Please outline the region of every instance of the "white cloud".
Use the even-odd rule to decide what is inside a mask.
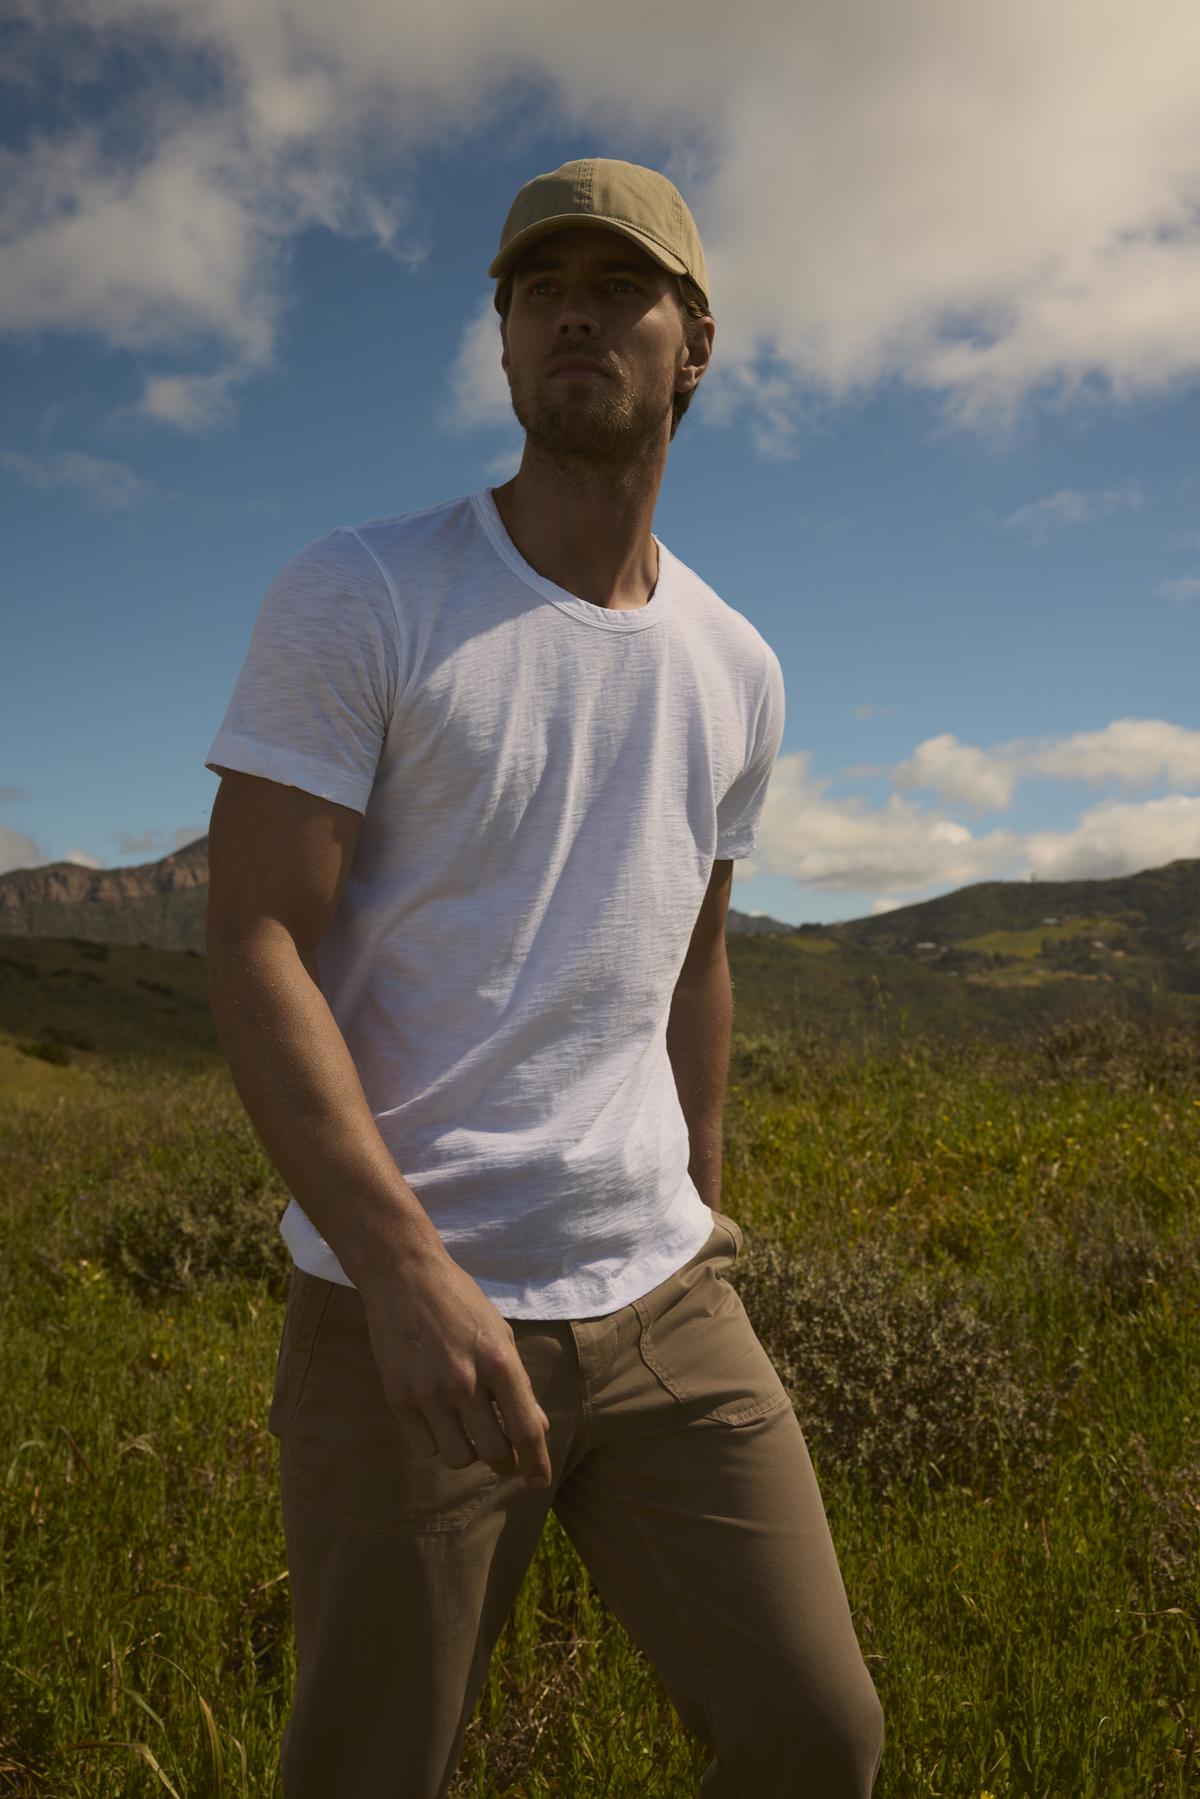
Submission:
[[[138,833],[116,833],[118,859],[115,864],[106,863],[88,851],[73,847],[60,856],[51,855],[46,847],[24,833],[0,823],[0,874],[17,869],[43,867],[54,862],[65,862],[89,869],[102,869],[110,866],[127,867],[159,860],[165,855],[183,849],[207,833],[207,824],[176,827],[168,835],[164,843],[163,833],[155,826]],[[16,788],[0,789],[0,804],[6,799],[23,799],[29,797],[21,790]]]
[[[762,875],[790,877],[802,886],[839,892],[889,895],[872,902],[874,912],[907,902],[890,897],[897,891],[917,897],[986,880],[1101,878],[1157,866],[1177,858],[1200,857],[1200,796],[1173,794],[1136,804],[1108,799],[1085,811],[1069,829],[1025,834],[997,828],[980,835],[939,813],[924,811],[897,793],[880,807],[854,797],[834,802],[824,796],[830,779],[812,773],[810,751],[780,756],[768,793],[755,857],[737,865],[740,880]]]
[[[1160,720],[1120,719],[1099,730],[1072,733],[1060,738],[1011,740],[988,751],[962,742],[948,732],[926,740],[891,771],[894,784],[903,789],[925,788],[979,811],[1009,809],[1018,780],[1040,778],[1097,783],[1110,781],[1127,788],[1145,788],[1160,780],[1184,788],[1200,787],[1200,732]],[[864,766],[856,772],[873,772]]]
[[[515,441],[500,452],[488,458],[483,465],[483,473],[490,484],[501,484],[516,474],[521,462],[523,450],[523,441]]]
[[[1040,878],[1059,880],[1116,876],[1162,865],[1178,858],[1200,858],[1200,797],[1175,794],[1137,804],[1106,800],[1084,814],[1071,832],[1034,832],[1025,841],[1026,868]]]
[[[742,879],[768,873],[790,875],[802,884],[845,891],[905,890],[943,881],[956,885],[997,875],[1002,866],[1019,859],[1021,840],[1018,834],[998,830],[976,839],[963,824],[921,809],[896,793],[878,807],[854,795],[834,802],[824,796],[831,779],[812,772],[810,751],[781,754],[772,777],[755,855],[737,866]]]
[[[1159,584],[1156,590],[1157,594],[1183,604],[1200,595],[1200,577],[1179,577],[1166,580]]]
[[[86,851],[73,847],[60,856],[51,856],[45,846],[25,833],[0,823],[0,875],[17,870],[43,867],[54,862],[65,862],[88,868],[101,868],[106,865]]]
[[[159,375],[146,377],[140,409],[147,415],[196,433],[211,431],[233,422],[236,412],[234,397],[237,377],[231,369],[208,375]]]
[[[1072,490],[1061,490],[1053,495],[1025,506],[1000,521],[1004,528],[1026,532],[1035,544],[1043,544],[1054,526],[1087,522],[1103,516],[1119,507],[1140,508],[1143,496],[1138,486],[1132,485],[1126,488],[1083,493]]]
[[[408,201],[419,151],[561,127],[564,145],[587,143],[660,166],[680,183],[704,232],[719,330],[701,418],[742,420],[761,457],[787,458],[810,420],[884,382],[902,380],[935,399],[946,425],[1004,436],[1030,406],[1123,401],[1173,390],[1200,374],[1200,14],[1190,0],[1142,0],[1134,30],[1126,0],[1009,0],[1005,7],[768,0],[750,10],[697,0],[682,38],[672,10],[623,0],[564,19],[542,0],[464,0],[458,7],[396,8],[375,0],[186,3],[174,0],[15,0],[9,75],[29,86],[41,60],[61,84],[107,74],[110,43],[141,76],[101,120],[48,131],[0,155],[0,236],[6,263],[0,330],[82,331],[142,356],[190,359],[192,367],[151,370],[143,405],[188,431],[220,422],[235,379],[270,367],[289,293],[290,245],[313,225],[371,241],[403,267],[427,255]]]
[[[1120,719],[1097,731],[1074,733],[1021,754],[1017,746],[1000,746],[1002,752],[1019,756],[1024,772],[1050,778],[1097,783],[1110,780],[1127,787],[1146,787],[1161,779],[1183,788],[1200,787],[1200,732],[1160,720]]]
[[[43,865],[48,859],[43,847],[26,834],[0,823],[0,874],[16,869]]]
[[[493,304],[491,287],[481,299],[464,330],[448,378],[449,401],[437,423],[445,430],[516,425],[508,382],[501,364],[500,320]]]
[[[1012,760],[958,741],[952,734],[944,733],[920,743],[910,757],[893,769],[893,780],[901,789],[930,788],[951,801],[963,802],[978,810],[1008,810],[1020,769]]]
[[[90,504],[100,509],[115,510],[127,508],[143,501],[153,491],[150,485],[128,465],[78,452],[62,452],[31,456],[19,452],[0,449],[0,467],[6,468],[41,491],[63,488],[74,489],[85,495]]]

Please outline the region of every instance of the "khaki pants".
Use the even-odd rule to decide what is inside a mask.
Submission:
[[[447,1791],[491,1653],[511,1610],[551,1506],[605,1601],[656,1670],[682,1722],[714,1751],[700,1784],[701,1799],[866,1799],[883,1755],[883,1712],[859,1647],[810,1456],[786,1391],[723,1270],[742,1249],[741,1227],[719,1212],[710,1238],[688,1263],[642,1298],[608,1315],[572,1320],[509,1320],[535,1396],[550,1420],[551,1488],[537,1493],[479,1461],[460,1469],[412,1452],[384,1397],[358,1290],[293,1270],[268,1428],[280,1439],[281,1495],[299,1676],[281,1747],[284,1799],[440,1799]]]

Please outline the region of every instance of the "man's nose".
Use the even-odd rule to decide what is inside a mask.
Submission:
[[[560,306],[556,329],[565,336],[574,327],[586,333],[596,330],[598,323],[595,301],[583,285],[565,291]]]

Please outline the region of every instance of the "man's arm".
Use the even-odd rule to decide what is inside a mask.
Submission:
[[[482,1459],[499,1473],[519,1472],[532,1488],[550,1485],[549,1419],[536,1400],[507,1319],[452,1257],[381,1136],[342,1032],[319,986],[315,949],[336,911],[359,838],[361,813],[292,786],[221,766],[222,784],[214,804],[208,842],[207,974],[212,1011],[235,1085],[267,1154],[362,1296],[372,1349],[388,1404],[417,1456],[441,1455],[451,1469]]]
[[[732,883],[732,860],[715,861],[706,893],[674,992],[667,1027],[667,1048],[690,1138],[689,1173],[706,1205],[720,1210],[722,1158],[722,1122],[731,1043],[733,999],[726,953],[725,923]]]

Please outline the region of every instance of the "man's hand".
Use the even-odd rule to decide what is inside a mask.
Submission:
[[[500,1474],[520,1471],[530,1489],[545,1489],[551,1482],[551,1465],[546,1440],[550,1420],[536,1401],[510,1325],[477,1284],[445,1251],[360,1282],[372,1347],[389,1404],[417,1454],[428,1457],[440,1454],[451,1468],[462,1468],[479,1458]]]

